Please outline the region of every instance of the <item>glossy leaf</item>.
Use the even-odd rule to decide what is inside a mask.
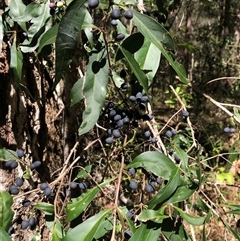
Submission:
[[[162,212],[149,209],[145,210],[143,210],[138,217],[138,221],[139,220],[143,222],[145,222],[151,220],[155,222],[158,222],[166,218],[168,218],[168,216],[163,214]]]
[[[107,233],[111,231],[113,227],[113,215],[109,216],[102,221],[98,227],[98,228],[95,234],[94,235],[94,240],[98,240],[102,237]]]
[[[16,159],[17,157],[17,153],[14,151],[7,149],[0,149],[0,160],[5,160]]]
[[[140,67],[146,74],[148,81],[148,87],[152,82],[154,77],[158,69],[160,63],[161,51],[153,44],[148,40],[146,39],[145,38],[143,46],[135,53],[135,59],[138,63]],[[153,60],[154,58],[154,62]]]
[[[64,231],[62,225],[58,219],[56,219],[53,229],[52,234],[52,240],[50,241],[61,241],[63,237],[64,233]]]
[[[122,47],[126,50],[132,54],[136,53],[137,51],[141,49],[144,43],[144,37],[139,31],[138,33],[134,33],[128,37],[124,39],[122,43],[121,44]],[[115,60],[116,61],[118,61],[125,57],[119,48],[116,53]]]
[[[23,60],[23,56],[21,51],[17,49],[16,44],[16,37],[14,37],[14,40],[11,49],[11,54],[10,67],[12,71],[13,75],[14,83],[16,87],[17,87],[23,91],[27,94],[33,99],[33,98],[30,92],[27,88],[26,86],[25,86],[21,83],[22,73]]]
[[[159,237],[160,229],[161,231],[161,226],[159,224],[152,222],[145,222],[147,223],[142,223],[133,235],[129,240],[130,241],[136,241],[145,240],[157,241]]]
[[[53,26],[43,34],[40,40],[38,49],[38,53],[40,53],[43,47],[47,45],[55,43],[58,30],[59,24],[57,24]]]
[[[173,194],[174,195],[169,198],[171,199],[169,199],[164,203],[174,203],[183,201],[187,199],[191,196],[192,196],[194,192],[195,192],[198,187],[198,185],[194,185],[190,186],[186,185],[188,186],[180,186],[175,190],[177,191]]]
[[[86,0],[75,0],[70,3],[67,8],[65,13],[62,18],[59,27],[56,42],[56,71],[54,87],[56,86],[62,77],[62,75],[66,68],[72,60],[72,58],[75,52],[76,46],[82,26],[84,22],[86,11],[85,5]]]
[[[180,147],[176,146],[175,145],[175,150],[178,157],[180,158],[181,162],[181,168],[185,171],[189,170],[188,169],[188,156]]]
[[[107,215],[112,211],[111,209],[107,209],[107,210],[100,211],[99,213],[91,217],[85,221],[69,231],[66,235],[62,240],[63,241],[82,241],[93,240],[93,238],[99,226]]]
[[[99,41],[95,49],[93,49],[92,53],[89,59],[87,66],[86,75],[85,79],[83,92],[85,99],[86,106],[83,115],[82,119],[83,121],[79,129],[79,135],[82,135],[86,133],[91,129],[92,129],[98,120],[103,106],[105,102],[105,98],[107,91],[107,87],[109,80],[108,73],[109,75],[109,68],[106,55],[105,46],[104,48]]]
[[[176,167],[172,160],[165,155],[156,151],[148,151],[139,155],[133,159],[133,161],[126,167],[128,168],[135,167],[133,168],[141,167],[145,169],[149,172],[151,172],[158,176],[168,180],[171,174],[171,173]]]
[[[87,11],[85,11],[85,16],[82,28],[84,31],[91,47],[92,49],[94,45],[93,36],[92,28],[94,27],[93,24],[93,20],[91,14]]]
[[[12,220],[14,213],[12,209],[13,199],[11,195],[5,191],[1,191],[0,194],[0,227],[1,227],[6,231],[8,231],[8,229],[10,226],[12,222]]]
[[[88,177],[90,172],[91,172],[92,166],[93,165],[89,165],[83,168],[86,170],[81,170],[78,174],[76,178],[84,178]]]
[[[175,48],[173,40],[170,35],[164,28],[163,26],[150,17],[133,10],[134,15],[133,18],[134,22],[138,29],[144,36],[147,39],[158,48],[178,75],[181,81],[186,84],[190,82],[186,77],[186,72],[183,66],[179,64],[176,60],[174,60],[171,54],[167,49],[174,50],[174,47]]]
[[[51,26],[51,16],[49,10],[49,0],[43,3],[32,3],[32,7],[29,11],[29,14],[32,14],[30,24],[31,22],[31,25],[27,32],[28,36],[28,38],[24,40],[20,47],[22,52],[26,53],[34,51],[39,45],[39,43],[43,35]],[[34,11],[31,10],[34,9]]]
[[[172,207],[179,212],[180,216],[190,224],[195,226],[199,226],[204,224],[207,216],[202,217],[196,216],[191,215],[185,212],[181,209],[175,206]]]
[[[90,203],[95,197],[100,190],[100,188],[99,187],[103,187],[110,183],[114,179],[109,179],[105,181],[98,186],[95,187],[89,190],[85,193],[83,193],[77,198],[72,200],[72,202],[67,204],[67,217],[68,221],[71,221],[79,216],[87,207]]]
[[[81,101],[84,97],[83,93],[83,89],[84,81],[85,77],[81,77],[83,78],[78,79],[76,83],[73,86],[71,90],[70,97],[71,95],[71,106],[75,105],[76,104]]]
[[[160,204],[167,200],[175,191],[179,185],[180,181],[180,172],[179,168],[176,167],[172,172],[169,180],[166,186],[160,189],[160,190],[147,204],[149,208],[150,209],[154,208],[157,204]]]
[[[48,203],[42,202],[38,203],[35,205],[35,209],[36,208],[44,212],[48,215],[50,215],[54,214],[54,205]]]
[[[124,56],[125,59],[130,67],[132,71],[143,88],[146,94],[148,91],[148,80],[145,73],[142,71],[139,65],[134,58],[131,53],[126,50],[120,45],[119,44],[119,48]]]
[[[228,213],[233,214],[240,215],[240,205],[227,205],[225,206],[231,209]]]
[[[1,240],[6,241],[12,241],[12,240],[9,236],[7,232],[1,227],[0,228],[0,234]]]

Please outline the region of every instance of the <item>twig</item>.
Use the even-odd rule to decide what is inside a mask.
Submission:
[[[118,206],[119,194],[122,178],[122,174],[124,166],[124,155],[122,155],[121,162],[121,164],[118,177],[118,181],[116,191],[114,206],[113,215],[114,217],[113,222],[113,226],[112,233],[110,241],[114,241],[115,239],[115,235],[117,219],[117,210]],[[127,136],[125,136],[124,143],[125,145],[127,138]]]
[[[205,84],[209,84],[219,80],[230,79],[240,79],[239,77],[219,77],[221,78],[217,78],[209,81]]]

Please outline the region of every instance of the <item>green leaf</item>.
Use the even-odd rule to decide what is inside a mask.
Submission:
[[[51,26],[51,17],[49,9],[49,4],[50,0],[45,2],[40,4],[41,3],[34,3],[31,5],[32,7],[29,14],[33,14],[31,21],[30,20],[31,25],[27,32],[28,36],[28,38],[24,40],[20,47],[22,52],[26,53],[34,51],[39,45],[39,43],[43,35]],[[32,8],[36,10],[32,12]]]
[[[132,231],[133,234],[136,230],[136,228],[133,221],[125,214],[129,211],[128,210],[126,206],[122,206],[117,208],[117,213],[119,218],[121,222],[121,223],[125,223],[124,222],[123,218],[124,219],[127,221],[129,229]]]
[[[231,214],[235,214],[240,215],[240,205],[227,205],[225,206],[229,208],[232,210],[227,213]]]
[[[67,217],[68,221],[71,221],[79,216],[87,207],[90,203],[95,197],[100,190],[99,186],[100,187],[103,187],[110,183],[110,182],[114,180],[115,179],[109,179],[105,181],[98,186],[95,187],[89,190],[85,193],[82,193],[80,197],[77,198],[72,200],[72,202],[67,204]]]
[[[172,56],[167,49],[173,50],[175,46],[173,40],[168,32],[164,28],[163,26],[156,21],[150,17],[146,15],[133,10],[133,18],[134,22],[138,29],[144,36],[147,39],[158,48],[178,75],[181,81],[186,84],[190,82],[191,81],[186,78],[186,72],[183,66],[179,64],[176,60],[174,60]]]
[[[76,104],[81,101],[84,97],[83,92],[83,86],[85,78],[86,77],[81,77],[83,78],[78,79],[76,83],[73,86],[70,93],[71,101],[71,106],[75,105]]]
[[[234,114],[237,118],[237,119],[240,123],[240,115],[238,110],[235,106],[233,109],[234,110]]]
[[[41,203],[37,203],[35,206],[35,208],[36,208],[44,212],[46,213],[44,214],[50,215],[54,214],[54,205],[52,204],[47,203],[43,202],[39,202]]]
[[[141,154],[134,158],[132,162],[128,165],[127,164],[127,168],[134,167],[134,168],[141,167],[145,169],[149,172],[151,172],[158,176],[163,178],[166,180],[168,180],[171,174],[171,173],[176,167],[172,160],[165,155],[156,151],[148,151]]]
[[[42,36],[40,40],[38,50],[37,52],[40,53],[43,47],[47,45],[55,43],[58,30],[59,24],[57,24],[55,25],[45,32]]]
[[[9,7],[10,11],[9,14],[15,22],[15,19],[19,18],[19,16],[24,16],[25,10],[26,10],[26,6],[27,5],[23,4],[22,0],[11,0],[9,3]],[[27,30],[26,25],[26,23],[24,22],[17,21],[18,23],[25,32]]]
[[[113,227],[113,215],[109,216],[111,217],[104,218],[106,219],[102,221],[98,227],[98,228],[95,234],[94,235],[94,240],[98,240],[102,237],[107,233],[111,231]]]
[[[100,225],[105,217],[112,211],[111,209],[107,209],[107,210],[100,211],[99,213],[91,217],[79,225],[69,231],[66,235],[62,240],[63,241],[89,241],[93,240],[93,238]]]
[[[150,86],[157,71],[159,66],[160,61],[161,53],[157,47],[148,40],[146,38],[142,47],[135,53],[135,58],[138,63],[140,67],[146,74],[148,81],[148,86]],[[153,60],[154,58],[154,62]]]
[[[134,58],[130,52],[126,50],[120,45],[119,44],[119,48],[123,54],[130,67],[132,71],[143,88],[146,94],[148,91],[148,80],[145,73],[142,71],[139,65]]]
[[[133,235],[129,240],[130,241],[144,241],[142,240],[156,241],[159,239],[159,235],[161,228],[161,227],[159,224],[149,221],[150,222],[142,223]]]
[[[92,27],[94,27],[93,24],[93,20],[91,14],[87,11],[86,10],[85,15],[84,22],[82,28],[84,31],[91,47],[92,49],[94,45],[93,36]]]
[[[181,162],[181,168],[185,171],[189,170],[188,169],[188,156],[180,147],[176,146],[175,145],[175,150],[178,157],[180,158]]]
[[[19,88],[19,89],[23,91],[27,94],[33,99],[33,98],[30,92],[27,87],[22,84],[21,83],[22,74],[23,60],[23,56],[20,50],[17,49],[16,44],[16,37],[15,35],[11,49],[11,54],[10,67],[12,71],[13,75],[14,82],[15,86]]]
[[[64,231],[62,226],[59,220],[57,218],[56,220],[53,228],[52,235],[52,240],[50,241],[61,241],[64,235]]]
[[[145,222],[151,220],[155,222],[158,222],[163,220],[164,219],[169,217],[161,212],[149,209],[146,210],[143,210],[138,217],[138,221],[139,220],[143,222]]]
[[[8,230],[12,222],[12,220],[14,213],[12,209],[13,199],[11,195],[5,191],[1,191],[0,194],[0,227],[2,227],[5,231],[9,231]]]
[[[176,167],[172,172],[172,173],[168,182],[166,186],[160,189],[160,190],[147,204],[149,208],[150,209],[154,208],[158,203],[159,205],[168,199],[175,191],[179,185],[180,181],[180,172],[179,168]]]
[[[106,55],[105,46],[104,48],[99,41],[95,49],[93,49],[92,53],[89,59],[89,63],[87,65],[86,77],[85,78],[83,93],[85,97],[85,101],[86,105],[85,111],[83,113],[82,123],[79,129],[79,135],[82,135],[88,132],[95,125],[98,120],[100,114],[105,101],[106,94],[107,90],[107,86],[109,81],[108,77],[109,69]]]
[[[56,66],[54,87],[56,86],[62,77],[62,75],[66,68],[72,60],[72,58],[75,52],[77,43],[82,26],[84,22],[86,11],[85,5],[86,0],[75,0],[70,3],[67,8],[65,13],[62,18],[59,27],[56,42],[56,58],[55,63]]]
[[[193,216],[187,213],[186,213],[181,209],[175,206],[172,207],[179,212],[180,216],[190,224],[195,226],[199,226],[204,224],[207,216],[201,217],[197,216]]]
[[[17,157],[17,153],[14,151],[7,149],[0,149],[0,160],[5,160],[16,159]]]
[[[12,241],[12,240],[9,236],[7,232],[1,227],[0,228],[0,234],[1,240],[8,241]]]
[[[180,186],[176,189],[175,193],[164,203],[174,203],[183,201],[187,199],[191,196],[192,196],[194,192],[195,192],[198,187],[199,186],[194,184],[191,186]]]
[[[139,32],[135,33],[134,33],[128,37],[124,39],[122,43],[121,44],[122,47],[126,50],[132,54],[136,53],[137,51],[141,49],[144,43],[144,36]],[[118,61],[125,57],[119,48],[116,53],[115,60],[116,61]]]
[[[76,178],[76,179],[80,178],[84,178],[88,177],[90,172],[91,172],[92,166],[93,165],[89,165],[83,168],[86,170],[81,170],[78,174]]]

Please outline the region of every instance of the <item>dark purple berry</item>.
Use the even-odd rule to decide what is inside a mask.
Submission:
[[[25,207],[28,207],[30,204],[31,203],[30,200],[24,200],[22,204],[24,208]]]
[[[120,33],[116,36],[116,40],[119,41],[123,40],[125,37],[125,35],[121,33]]]
[[[131,238],[132,234],[133,233],[129,230],[127,230],[124,232],[124,236],[127,240]]]
[[[229,127],[225,127],[224,130],[225,133],[229,133],[230,132],[230,128]]]
[[[153,116],[150,114],[146,114],[142,115],[143,122],[144,121],[149,121],[153,119]]]
[[[115,27],[116,26],[118,25],[118,20],[114,19],[111,20],[111,25]]]
[[[142,96],[143,96],[141,92],[138,92],[136,95],[136,99],[139,100],[141,100]]]
[[[75,182],[70,182],[70,185],[69,185],[71,189],[73,189],[77,188],[77,183]]]
[[[229,132],[231,133],[235,133],[236,131],[236,129],[234,128],[230,128]]]
[[[160,185],[162,184],[162,179],[161,178],[157,178],[156,182]]]
[[[185,110],[182,112],[183,117],[187,118],[189,116],[189,112]]]
[[[135,175],[136,171],[134,168],[131,168],[127,171],[131,174],[129,175]]]
[[[134,214],[134,210],[132,209],[130,210],[128,210],[128,212],[126,214],[127,217],[131,219],[131,218],[135,216]]]
[[[149,131],[145,131],[144,134],[145,137],[148,138],[151,136],[151,132]]]
[[[44,195],[47,197],[51,195],[52,194],[52,190],[48,187],[44,189]]]
[[[136,101],[136,97],[134,96],[130,96],[129,99],[131,102],[135,102]]]
[[[17,195],[19,193],[19,189],[16,187],[18,186],[12,185],[9,187],[10,194],[15,195]]]
[[[23,181],[24,181],[22,178],[18,177],[15,181],[16,185],[19,187],[21,187],[23,185]]]
[[[116,130],[113,130],[113,135],[116,139],[117,138],[121,137],[121,134],[119,130],[118,129],[114,129]]]
[[[173,135],[171,130],[167,130],[166,132],[166,136],[169,138],[173,137],[171,136]]]
[[[119,8],[116,8],[112,10],[111,15],[110,15],[112,19],[116,19],[116,20],[120,18],[121,15],[120,10]]]
[[[128,88],[128,84],[127,83],[123,83],[122,85],[121,83],[121,88],[122,90],[126,90]]]
[[[117,114],[114,116],[114,121],[116,121],[116,122],[120,120],[121,119],[122,119],[121,115]]]
[[[133,14],[132,10],[128,9],[130,10],[125,11],[124,13],[124,17],[129,20],[131,20],[133,18]]]
[[[17,149],[16,153],[17,153],[18,158],[22,158],[24,155],[24,151],[21,149]]]
[[[10,168],[12,163],[15,161],[13,160],[8,160],[7,162],[6,160],[5,167],[6,167]]]
[[[27,220],[23,220],[21,224],[21,228],[23,229],[27,229],[29,225],[29,221]]]
[[[130,180],[129,185],[130,188],[134,190],[136,190],[138,187],[138,183],[134,180]]]
[[[139,102],[139,107],[141,110],[145,110],[146,108],[146,104],[142,102],[140,104]]]
[[[128,124],[130,121],[130,120],[127,116],[123,118],[123,122],[124,124]]]
[[[86,190],[88,187],[86,183],[85,182],[81,182],[80,184],[79,182],[79,188],[83,190]]]
[[[117,127],[119,128],[123,126],[124,124],[123,119],[119,119],[121,120],[117,121]]]
[[[10,235],[12,235],[14,232],[15,231],[13,227],[11,226],[10,226],[7,233]]]
[[[174,129],[171,130],[172,134],[172,135],[176,135],[177,133],[178,132]]]
[[[157,141],[157,139],[153,137],[154,138],[152,138],[149,140],[153,143],[156,143]]]
[[[150,193],[154,191],[154,187],[150,184],[147,184],[145,187],[146,192]]]
[[[114,141],[115,140],[111,137],[109,137],[105,139],[105,142],[108,144],[112,144]]]
[[[116,110],[112,109],[109,113],[109,117],[111,117],[111,118],[115,116],[117,114]]]
[[[175,155],[174,153],[174,159],[177,165],[178,164],[179,164],[181,160],[176,153]]]
[[[28,221],[29,222],[29,226],[32,227],[34,227],[36,225],[36,221],[35,217],[31,217]]]
[[[141,102],[145,103],[148,102],[148,96],[142,96],[141,98]]]
[[[88,0],[88,5],[90,9],[94,9],[98,7],[99,3],[99,0]]]
[[[18,162],[17,162],[14,160],[13,160],[10,166],[12,170],[13,169],[14,169],[18,167]]]
[[[49,187],[48,184],[49,183],[41,183],[40,185],[40,189],[43,190],[44,190]]]

